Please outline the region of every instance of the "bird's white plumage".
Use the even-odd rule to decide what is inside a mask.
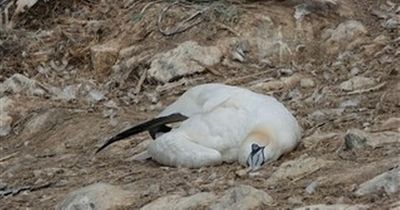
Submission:
[[[301,129],[292,114],[282,104],[272,97],[255,93],[249,90],[242,88],[220,84],[205,84],[191,88],[159,114],[160,117],[178,112],[190,118],[182,122],[180,126],[160,136],[150,144],[147,150],[151,157],[162,164],[174,166],[198,167],[218,164],[222,162],[238,161],[244,164],[249,151],[246,141],[251,142],[252,134],[256,132],[267,133],[269,137],[269,144],[274,145],[267,148],[271,155],[270,159],[275,160],[284,153],[293,149],[297,144],[301,135]]]

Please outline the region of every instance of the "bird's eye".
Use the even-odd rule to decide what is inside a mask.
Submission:
[[[261,149],[263,148],[261,147],[257,144],[252,144],[251,146],[252,152],[256,152],[260,150]]]

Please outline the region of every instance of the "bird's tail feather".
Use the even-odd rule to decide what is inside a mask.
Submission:
[[[99,152],[111,144],[130,136],[140,133],[144,131],[152,130],[153,129],[160,126],[164,126],[165,124],[183,121],[189,118],[179,113],[174,113],[169,115],[161,117],[156,118],[134,126],[127,129],[119,133],[106,141],[96,152],[97,153]]]

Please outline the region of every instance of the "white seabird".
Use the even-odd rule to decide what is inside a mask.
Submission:
[[[194,168],[236,161],[252,170],[258,169],[261,165],[278,159],[281,155],[294,149],[300,140],[302,130],[295,118],[284,105],[272,97],[256,93],[240,87],[212,83],[197,86],[188,90],[172,104],[167,107],[154,119],[125,130],[107,141],[97,152],[103,149],[109,145],[126,137],[147,130],[155,140],[151,142],[147,149],[149,156],[156,161],[164,165]],[[165,124],[182,121],[178,128],[170,128]]]

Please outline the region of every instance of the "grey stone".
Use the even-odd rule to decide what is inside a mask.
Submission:
[[[30,137],[40,132],[43,132],[48,131],[52,129],[58,124],[63,121],[68,114],[69,113],[65,111],[60,109],[51,109],[47,110],[42,110],[37,113],[30,118],[26,123],[24,127],[23,134]]]
[[[175,195],[168,195],[160,198],[148,204],[141,208],[143,210],[173,210],[196,209],[210,209],[214,210],[231,209],[243,210],[259,208],[272,205],[273,200],[271,196],[267,193],[261,190],[256,189],[250,186],[242,185],[234,187],[227,190],[220,195],[217,195],[213,193],[204,192],[189,196]]]
[[[207,66],[211,66],[219,63],[221,59],[223,54],[217,47],[213,46],[209,46],[207,47],[198,45],[197,42],[192,41],[188,41],[183,43],[176,48],[164,53],[160,53],[154,56],[149,71],[148,69],[149,76],[161,82],[165,83],[175,78],[184,76],[204,71]]]
[[[0,137],[8,135],[11,131],[12,129],[11,125],[13,120],[11,116],[7,115],[0,115]]]
[[[20,14],[18,13],[22,13],[26,11],[33,6],[39,1],[37,0],[30,0],[28,1],[17,1],[16,4],[17,6],[15,10],[15,15]]]
[[[11,126],[13,119],[9,114],[8,112],[10,107],[12,106],[13,102],[14,101],[7,97],[1,97],[0,100],[0,137],[8,135],[11,131]]]
[[[400,143],[400,133],[398,132],[392,131],[388,131],[373,133],[371,133],[357,129],[351,129],[346,132],[345,141],[345,147],[348,149],[356,148],[360,148],[366,145],[370,146],[374,148],[380,147],[394,143]]]
[[[258,90],[271,91],[275,91],[281,89],[283,89],[285,87],[285,83],[280,80],[273,80],[275,81],[264,82],[256,84],[251,87],[251,89]]]
[[[280,69],[279,72],[280,74],[285,76],[289,76],[293,75],[295,71],[293,69],[287,68],[283,68],[285,69]]]
[[[271,91],[277,90],[285,88],[292,89],[297,86],[302,78],[302,75],[298,74],[293,74],[293,75],[286,77],[282,77],[278,80],[274,80],[270,81],[257,83],[251,86],[250,89],[256,90]]]
[[[48,90],[45,86],[36,81],[25,76],[21,74],[15,74],[3,82],[0,86],[0,98],[9,93],[13,94],[20,93],[31,96],[41,96],[45,94]]]
[[[315,87],[315,82],[310,78],[304,78],[300,80],[300,86],[303,88],[310,88]]]
[[[269,194],[264,191],[256,189],[250,186],[242,185],[228,189],[220,199],[210,207],[213,210],[235,209],[238,210],[246,210],[260,208],[267,206],[272,205],[273,199]]]
[[[306,188],[305,191],[309,194],[313,194],[318,186],[318,182],[316,181],[311,182]]]
[[[368,181],[361,184],[355,193],[357,196],[361,196],[372,193],[378,192],[383,189],[386,193],[391,194],[397,193],[400,189],[400,167],[398,167],[391,170],[381,174],[375,177]]]
[[[395,29],[400,27],[400,16],[396,16],[394,17],[393,17],[389,19],[384,23],[384,27],[387,29]]]
[[[288,203],[295,205],[300,205],[304,204],[304,203],[302,199],[302,197],[298,196],[292,196],[288,198]]]
[[[370,78],[365,77],[361,76],[355,76],[348,80],[343,82],[339,85],[339,88],[344,91],[352,91],[361,89],[365,88],[369,88],[377,84],[376,81]]]
[[[58,88],[54,88],[53,87],[52,92],[54,96],[53,98],[57,100],[60,100],[67,101],[67,102],[75,100],[77,97],[80,86],[81,85],[69,85],[62,89],[62,90]]]
[[[252,48],[252,52],[257,60],[258,58],[258,63],[262,63],[264,60],[268,60],[268,66],[274,66],[284,64],[288,64],[290,61],[296,44],[292,42],[288,42],[288,40],[294,40],[294,33],[286,33],[286,31],[291,29],[284,27],[280,24],[276,24],[269,15],[265,14],[259,14],[258,18],[253,18],[249,19],[248,24],[242,25],[240,31],[240,36],[248,40]],[[286,14],[281,16],[281,17],[292,21],[292,14]],[[296,35],[307,33],[305,30],[298,30]]]
[[[305,154],[298,158],[298,159],[287,161],[281,164],[277,170],[268,178],[266,182],[269,184],[273,184],[281,180],[292,180],[301,178],[316,171],[320,169],[320,168],[327,167],[334,163],[334,161],[330,161],[321,159],[318,159],[314,157],[309,157]]]
[[[368,206],[364,205],[357,205],[339,204],[327,205],[323,204],[319,204],[317,205],[313,205],[297,208],[294,209],[297,210],[361,210],[368,209]]]
[[[341,108],[350,108],[357,107],[360,103],[360,99],[355,98],[353,99],[346,100],[341,102],[339,106]]]
[[[134,199],[131,198],[134,193],[124,190],[120,187],[108,184],[102,183],[97,183],[82,188],[72,192],[67,195],[62,202],[57,205],[56,210],[87,210],[94,209],[99,210],[114,209],[119,206],[129,206]]]
[[[162,197],[148,204],[141,208],[141,210],[175,210],[194,209],[207,206],[216,199],[216,195],[212,193],[208,193],[204,192],[203,193],[199,193],[194,195],[185,197],[178,195],[171,195]]]
[[[355,67],[351,69],[350,72],[351,75],[354,76],[358,75],[361,71],[359,68]]]
[[[248,171],[245,169],[240,169],[242,170],[237,170],[235,173],[236,175],[240,177],[244,177],[244,176],[248,175]]]
[[[250,50],[250,45],[248,41],[249,40],[241,40],[236,43],[235,44],[233,51],[231,52],[233,60],[238,60],[236,61],[242,62],[246,61],[246,55]]]
[[[311,12],[308,7],[307,4],[303,3],[304,4],[300,4],[295,7],[295,10],[294,17],[297,21],[301,21],[304,17],[310,14]]]
[[[366,133],[360,130],[354,129],[350,130],[348,130],[344,138],[345,140],[345,148],[346,150],[357,149],[364,147],[366,145],[367,139]]]
[[[335,29],[328,29],[323,33],[322,37],[325,41],[324,47],[329,54],[335,54],[341,51],[352,48],[356,46],[361,43],[361,38],[367,34],[367,30],[361,22],[353,20],[348,20],[338,25]]]
[[[94,89],[93,89],[89,91],[87,98],[87,100],[93,103],[96,103],[105,99],[104,93],[98,90]]]

